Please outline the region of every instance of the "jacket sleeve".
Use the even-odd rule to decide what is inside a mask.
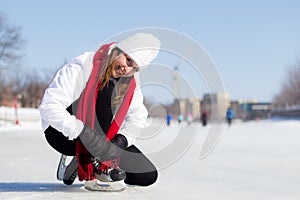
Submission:
[[[84,69],[83,62],[80,62],[84,56],[83,57],[79,57],[69,64],[67,64],[60,69],[57,73],[47,89],[46,90],[39,109],[41,115],[42,123],[43,128],[46,129],[50,125],[57,130],[63,133],[67,137],[71,140],[75,138],[79,135],[83,128],[83,123],[74,116],[69,113],[66,109],[69,106],[79,97],[86,83],[89,76],[88,70]]]
[[[143,128],[145,128],[148,124],[147,122],[148,112],[146,108],[143,103],[143,95],[141,90],[142,89],[137,87],[135,90],[130,106],[124,121],[119,131],[119,133],[124,134],[128,141],[128,146],[132,145],[139,136]]]

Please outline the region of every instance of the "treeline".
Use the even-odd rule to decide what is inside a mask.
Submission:
[[[273,100],[273,107],[276,109],[291,109],[295,108],[296,109],[300,109],[300,62],[298,61],[295,65],[290,68],[279,91]]]
[[[37,108],[39,105],[43,96],[45,90],[48,85],[48,81],[44,77],[42,74],[35,73],[26,71],[28,72],[24,73],[23,73],[22,77],[16,78],[16,77],[3,81],[3,79],[0,79],[1,84],[0,85],[0,105],[9,106],[13,106],[15,100],[16,102],[17,99],[18,104],[23,107],[32,107]]]

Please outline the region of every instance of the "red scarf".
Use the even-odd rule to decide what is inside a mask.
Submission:
[[[101,70],[105,65],[106,59],[108,58],[108,54],[109,48],[113,43],[103,45],[95,54],[93,60],[93,68],[87,84],[80,97],[78,106],[76,114],[77,118],[81,120],[85,125],[90,127],[94,130],[95,116],[96,116],[95,109],[99,85],[99,75]],[[107,141],[111,140],[118,132],[124,120],[129,108],[133,95],[136,85],[135,79],[133,77],[129,84],[129,88],[119,109],[113,120],[109,129],[107,133]],[[91,180],[95,179],[94,170],[93,166],[91,162],[91,155],[79,140],[76,144],[76,155],[78,162],[78,176],[80,181],[87,180]]]

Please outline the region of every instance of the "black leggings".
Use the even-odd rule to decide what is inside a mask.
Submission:
[[[148,186],[157,181],[158,173],[155,167],[147,157],[135,146],[131,145],[124,150],[126,150],[122,155],[120,159],[120,163],[119,165],[121,169],[125,170],[126,175],[125,184],[144,186]],[[47,141],[54,149],[62,154],[70,156],[76,156],[76,140],[70,140],[66,137],[60,132],[50,126],[45,130],[45,136]]]

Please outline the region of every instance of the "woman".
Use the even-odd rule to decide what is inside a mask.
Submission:
[[[148,64],[157,56],[160,45],[160,41],[151,34],[138,33],[118,43],[105,44],[96,52],[85,53],[60,69],[45,92],[42,102],[39,109],[41,114],[43,127],[46,139],[51,146],[63,155],[74,156],[62,177],[58,174],[58,179],[63,180],[65,184],[72,184],[78,174],[79,181],[88,181],[105,175],[108,181],[115,181],[125,179],[125,183],[135,185],[145,186],[153,184],[157,178],[157,171],[152,163],[141,152],[133,143],[137,136],[138,130],[146,126],[147,111],[143,104],[143,97],[141,91],[136,85],[136,72]]]

